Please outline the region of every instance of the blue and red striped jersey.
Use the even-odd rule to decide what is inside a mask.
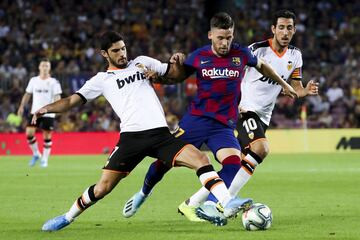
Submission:
[[[244,73],[244,69],[246,65],[254,68],[257,64],[257,57],[253,55],[248,47],[243,47],[237,43],[233,43],[228,55],[221,57],[216,56],[212,51],[211,44],[198,49],[191,53],[184,63],[186,67],[192,69],[192,72],[196,72],[197,94],[192,101],[189,107],[189,112],[193,115],[211,117],[230,127],[235,128],[238,116],[238,106],[241,96],[241,90],[240,86]]]

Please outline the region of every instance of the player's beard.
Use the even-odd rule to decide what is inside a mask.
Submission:
[[[228,55],[230,49],[228,48],[224,49],[226,48],[220,48],[216,49],[217,54],[220,56],[224,56]]]
[[[123,62],[125,63],[120,64],[118,63],[113,59],[109,57],[109,62],[114,66],[117,68],[126,68],[128,63],[127,58],[125,57]]]
[[[278,38],[275,38],[277,43],[281,48],[285,48],[288,47],[291,40],[291,38],[288,38],[286,42],[287,43],[283,43],[283,41],[280,37],[280,41]]]

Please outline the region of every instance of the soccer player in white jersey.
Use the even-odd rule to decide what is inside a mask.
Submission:
[[[65,214],[49,220],[42,227],[42,231],[57,231],[67,226],[86,209],[111,192],[121,179],[125,177],[147,156],[161,159],[168,166],[185,166],[195,170],[203,186],[213,193],[225,208],[225,217],[231,217],[243,209],[251,199],[231,198],[229,193],[223,181],[214,170],[207,156],[192,145],[185,143],[181,140],[174,137],[169,131],[161,104],[148,78],[149,74],[146,69],[152,70],[163,76],[176,77],[178,63],[170,64],[165,64],[147,56],[140,56],[128,62],[127,57],[126,47],[122,37],[118,32],[110,31],[102,34],[100,38],[102,56],[107,60],[109,67],[106,72],[100,72],[89,80],[85,84],[77,93],[42,108],[34,114],[33,123],[43,114],[51,112],[57,113],[66,111],[75,106],[102,95],[106,98],[121,120],[120,127],[121,131],[120,139],[109,157],[99,181],[94,185],[88,187]]]
[[[52,145],[52,131],[54,127],[54,122],[55,114],[52,113],[46,114],[39,118],[36,124],[31,124],[32,114],[33,114],[42,107],[60,99],[62,91],[59,81],[51,77],[50,73],[51,67],[51,62],[47,59],[40,60],[39,69],[39,75],[30,79],[27,87],[20,104],[18,111],[18,116],[23,116],[24,108],[27,104],[32,96],[32,101],[31,114],[28,120],[28,124],[26,128],[26,135],[28,143],[33,154],[33,156],[29,163],[29,166],[34,166],[37,161],[41,158],[40,165],[42,167],[47,167]],[[41,128],[43,131],[43,154],[40,153],[35,135],[36,128]]]
[[[257,166],[262,162],[269,152],[269,147],[265,132],[269,125],[272,112],[276,102],[277,97],[283,88],[272,79],[264,77],[261,73],[254,68],[247,68],[241,87],[242,94],[239,109],[241,116],[237,124],[238,138],[242,151],[242,156],[241,167],[234,177],[229,187],[229,191],[232,196],[236,196],[244,185],[248,182]],[[295,25],[296,16],[293,12],[286,10],[280,10],[275,13],[271,29],[273,33],[273,38],[264,41],[251,44],[249,47],[256,56],[271,65],[274,69],[285,81],[289,81],[299,97],[318,94],[318,84],[311,80],[307,84],[304,89],[301,81],[302,77],[301,73],[302,63],[302,56],[300,50],[290,45],[289,44],[296,30]],[[213,202],[217,200],[216,199],[207,199]],[[214,204],[206,203],[208,204],[215,207]],[[211,215],[210,210],[207,214]]]

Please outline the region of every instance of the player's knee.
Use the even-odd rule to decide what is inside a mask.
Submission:
[[[36,136],[32,135],[26,135],[27,140],[31,141],[29,140],[31,140]]]
[[[204,166],[206,166],[210,164],[210,161],[207,155],[204,153],[200,151],[196,154],[196,156],[192,162],[193,162],[193,167],[194,169],[198,169]]]
[[[179,166],[185,166],[194,169],[198,169],[202,167],[202,166],[209,165],[210,161],[206,154],[202,152],[193,146],[191,145],[187,145],[185,149],[180,153],[175,163]]]
[[[265,141],[267,140],[257,141],[256,145],[252,146],[251,150],[258,156],[263,160],[264,160],[269,153],[270,151],[269,145],[267,141]]]
[[[27,135],[27,140],[28,144],[32,144],[36,143],[36,139],[35,135]]]
[[[258,154],[260,158],[261,157],[263,161],[269,153],[270,151],[269,145],[267,141],[262,141],[262,145],[260,150]]]

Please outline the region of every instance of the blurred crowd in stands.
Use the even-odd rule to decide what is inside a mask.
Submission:
[[[5,0],[0,3],[0,132],[15,132],[24,130],[25,122],[19,123],[14,116],[30,77],[37,75],[39,59],[47,57],[52,61],[52,76],[61,81],[64,98],[77,90],[87,79],[97,72],[107,69],[105,63],[95,47],[94,40],[99,33],[105,30],[115,30],[124,34],[130,59],[139,55],[147,55],[166,62],[173,53],[178,51],[189,53],[196,48],[208,43],[207,35],[209,18],[217,11],[228,11],[236,21],[236,39],[245,45],[272,37],[270,29],[272,16],[276,9],[285,8],[292,9],[297,15],[297,30],[292,44],[301,49],[304,61],[303,72],[303,85],[312,78],[320,83],[320,96],[294,100],[280,96],[274,111],[271,128],[298,128],[302,126],[305,119],[301,119],[301,109],[307,109],[307,126],[311,128],[360,128],[360,29],[360,2],[355,0],[345,1],[328,0],[312,1],[229,0],[223,1],[190,0],[186,1],[166,0],[145,1],[141,0],[100,1],[92,0],[83,1],[49,0]],[[111,131],[118,130],[119,120],[114,114],[105,99],[101,97],[79,109],[58,116],[56,131]],[[196,92],[196,83],[193,77],[182,84],[164,86],[156,85],[155,88],[162,102],[168,118],[174,121],[182,116],[188,103]]]

